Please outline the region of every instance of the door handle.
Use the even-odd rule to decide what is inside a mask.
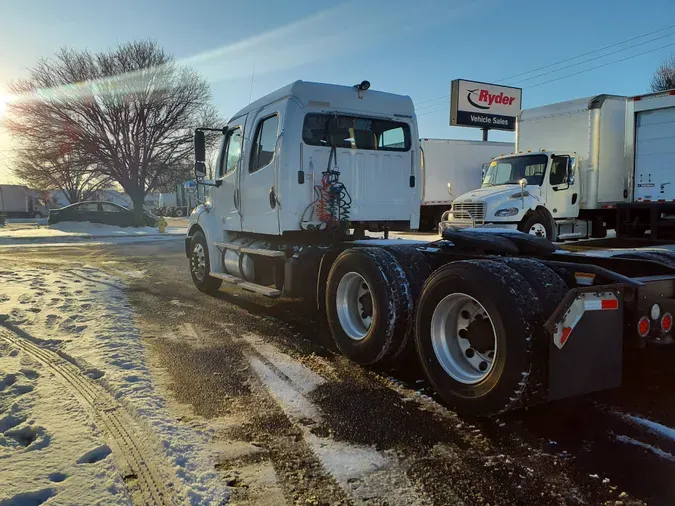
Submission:
[[[239,189],[237,188],[235,188],[233,195],[233,197],[235,209],[237,209],[238,212],[239,210]]]
[[[273,186],[271,186],[269,192],[269,203],[271,208],[273,209],[275,208],[277,204],[277,200],[275,191]]]

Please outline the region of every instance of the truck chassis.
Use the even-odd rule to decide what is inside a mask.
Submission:
[[[350,359],[362,365],[402,363],[403,358],[416,355],[429,381],[443,400],[458,411],[480,415],[492,415],[542,402],[620,386],[624,353],[654,343],[670,343],[675,305],[675,253],[666,251],[622,253],[611,256],[591,256],[564,252],[545,239],[514,231],[495,230],[485,232],[444,230],[442,240],[429,243],[389,240],[342,238],[327,239],[325,234],[296,238],[243,235],[217,245],[223,272],[210,272],[209,246],[198,222],[190,228],[185,244],[193,281],[199,289],[210,294],[218,290],[223,281],[269,297],[300,297],[311,300],[325,316],[338,349]]]

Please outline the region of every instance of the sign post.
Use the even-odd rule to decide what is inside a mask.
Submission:
[[[451,82],[450,126],[463,126],[481,128],[483,132],[483,142],[488,140],[488,130],[493,129],[515,131],[516,119],[522,107],[522,89],[500,85],[456,79]]]

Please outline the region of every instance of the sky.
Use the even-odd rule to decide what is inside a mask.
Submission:
[[[52,56],[59,47],[104,51],[119,43],[139,39],[154,39],[178,60],[199,70],[212,86],[214,102],[225,118],[259,97],[297,79],[350,85],[368,79],[373,89],[409,95],[416,104],[421,137],[480,140],[480,129],[449,126],[449,82],[457,78],[523,87],[523,108],[603,93],[634,95],[646,92],[653,71],[665,57],[675,53],[675,3],[671,0],[398,0],[286,0],[203,0],[199,2],[164,0],[20,0],[0,1],[0,89],[16,78],[25,77],[39,59]],[[0,136],[0,183],[14,182],[10,171],[16,155],[15,144],[4,131]],[[530,71],[663,28],[669,29],[551,67]],[[513,133],[490,131],[490,140],[513,141]]]

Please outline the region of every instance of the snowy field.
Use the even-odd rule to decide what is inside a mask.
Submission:
[[[25,332],[24,339],[58,354],[81,371],[82,376],[104,392],[113,404],[118,403],[133,416],[140,428],[137,438],[149,449],[146,457],[155,458],[158,474],[173,484],[170,494],[181,504],[218,504],[226,499],[226,489],[219,484],[209,446],[213,434],[176,421],[169,415],[166,402],[155,390],[138,330],[121,280],[94,268],[84,268],[55,271],[35,268],[18,271],[0,271],[0,320],[4,320],[7,330],[0,326],[0,476],[4,477],[0,491],[0,504],[40,504],[49,498],[49,504],[78,505],[131,503],[124,480],[129,475],[121,469],[111,448],[120,443],[97,427],[80,399],[60,382],[58,374],[1,336],[9,331]],[[136,278],[145,274],[135,271],[124,274]]]

